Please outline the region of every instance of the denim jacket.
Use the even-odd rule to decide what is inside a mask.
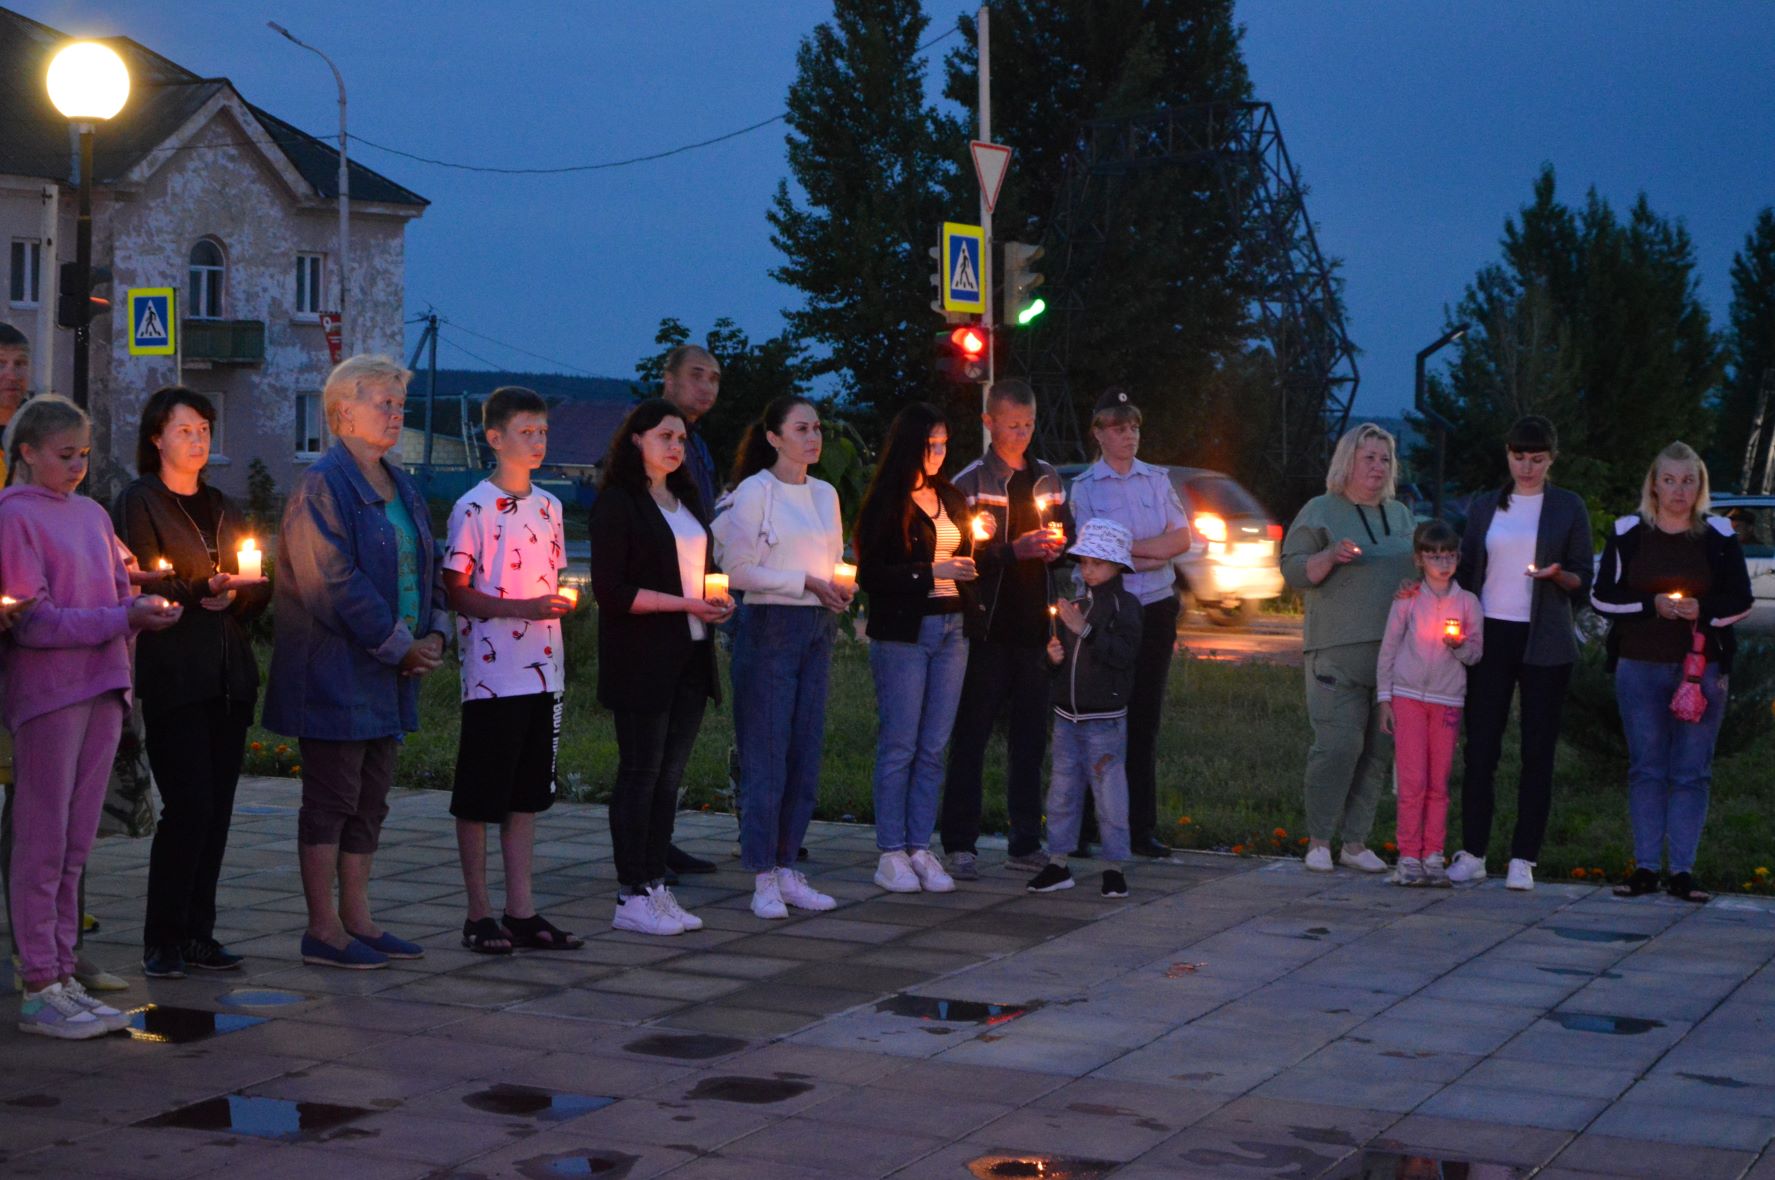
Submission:
[[[384,503],[342,443],[336,443],[298,481],[286,504],[276,556],[274,602],[276,634],[262,720],[267,729],[289,736],[327,741],[365,741],[417,730],[419,679],[402,676],[397,667],[417,638],[398,617],[398,554],[396,529],[387,517]],[[426,503],[408,474],[384,461],[418,534],[419,618],[430,621],[426,631],[449,634],[449,618]]]

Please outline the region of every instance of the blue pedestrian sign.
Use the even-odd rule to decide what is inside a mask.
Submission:
[[[984,232],[981,226],[944,222],[942,226],[941,255],[943,270],[941,289],[942,308],[946,312],[984,314],[986,307],[983,278]]]
[[[175,289],[169,287],[128,289],[126,305],[129,329],[129,353],[133,356],[168,356],[176,353]]]

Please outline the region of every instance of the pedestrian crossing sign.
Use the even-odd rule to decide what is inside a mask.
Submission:
[[[943,278],[941,289],[943,311],[982,314],[986,309],[983,268],[984,234],[982,227],[945,221],[942,226],[942,244]]]
[[[161,356],[174,355],[176,351],[175,290],[169,287],[128,289],[126,306],[129,332],[129,353],[133,356]]]

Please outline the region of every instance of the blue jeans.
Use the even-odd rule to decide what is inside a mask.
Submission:
[[[1657,872],[1668,842],[1669,872],[1692,872],[1708,805],[1711,781],[1711,762],[1726,703],[1728,684],[1715,663],[1708,663],[1700,685],[1708,706],[1700,722],[1691,724],[1677,719],[1669,711],[1669,703],[1682,679],[1681,665],[1620,659],[1615,674],[1616,695],[1629,752],[1629,807],[1637,866]]]
[[[1097,821],[1102,842],[1102,859],[1120,864],[1130,856],[1126,763],[1127,717],[1073,722],[1056,715],[1053,722],[1051,779],[1046,805],[1049,855],[1062,857],[1078,846],[1081,815],[1087,790],[1094,796]]]
[[[837,616],[822,607],[744,605],[732,662],[735,735],[740,757],[741,853],[743,866],[754,873],[794,865],[817,800],[823,750],[826,698]]]
[[[882,852],[927,850],[935,823],[944,767],[943,754],[953,728],[968,656],[960,613],[928,615],[921,622],[917,642],[875,641],[870,644],[870,663],[878,701],[879,731],[873,790],[878,847]]]

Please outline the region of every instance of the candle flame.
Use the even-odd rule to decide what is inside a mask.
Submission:
[[[158,571],[170,571],[173,567],[169,560],[163,556],[156,559],[154,569]]]
[[[579,598],[579,592],[578,588],[571,586],[565,586],[560,588],[559,594],[571,603],[577,605]]]

